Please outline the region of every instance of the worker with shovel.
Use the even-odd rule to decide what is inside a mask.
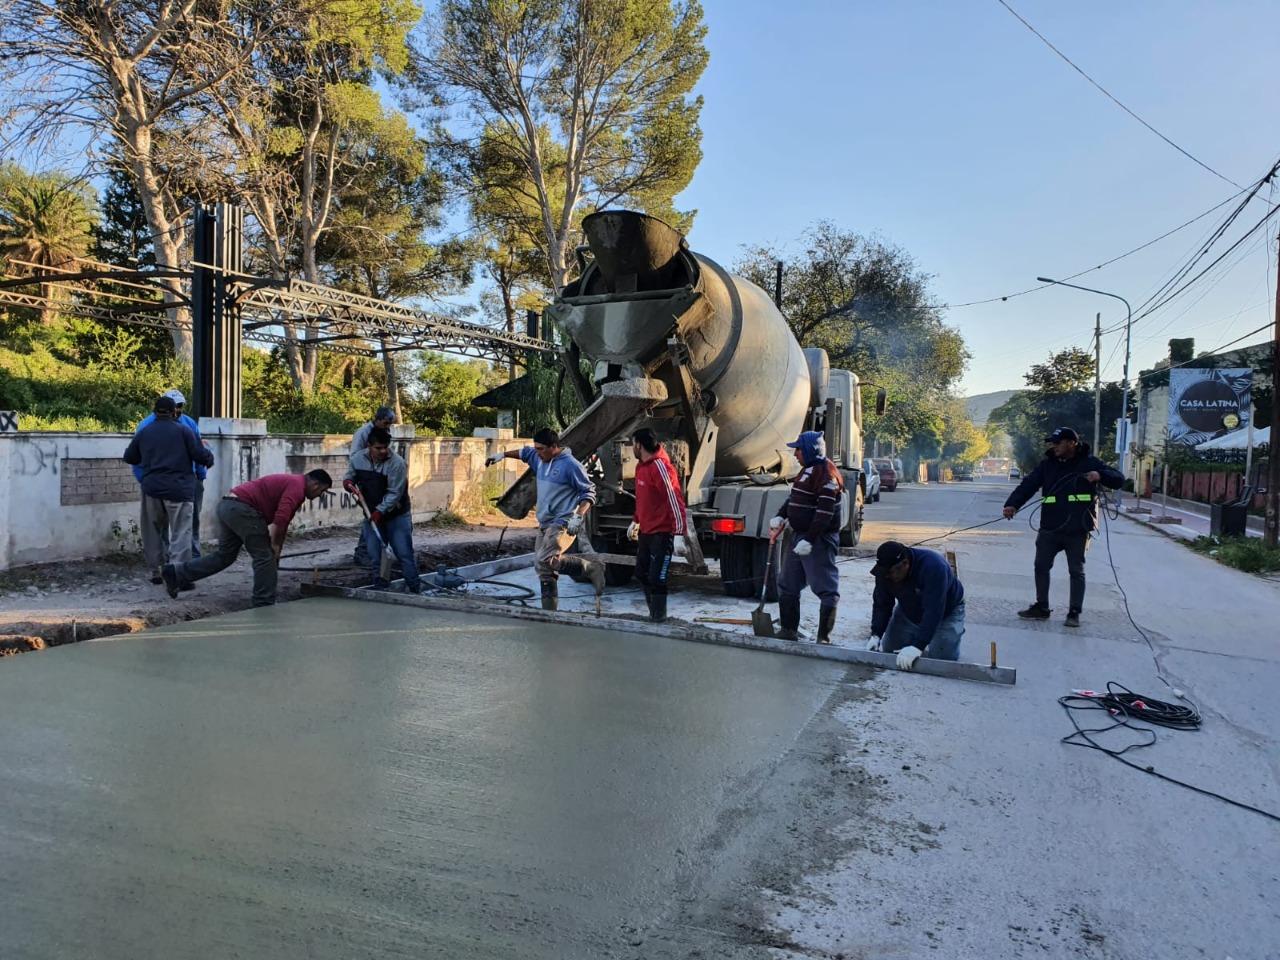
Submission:
[[[558,572],[576,573],[592,581],[598,599],[604,590],[603,564],[565,555],[574,545],[596,496],[595,487],[581,463],[573,457],[571,449],[561,446],[560,437],[554,430],[544,427],[533,434],[533,445],[487,457],[486,466],[491,466],[505,457],[521,460],[534,470],[537,484],[536,514],[539,530],[535,547],[535,570],[540,580],[542,609],[558,610]]]
[[[380,568],[384,544],[391,550],[400,564],[406,591],[417,594],[421,588],[412,539],[412,517],[408,486],[408,463],[391,448],[391,436],[387,429],[376,426],[369,431],[367,446],[351,455],[343,486],[346,491],[360,498],[368,508],[368,516],[364,529],[364,544],[373,578],[373,589],[386,589],[389,585]]]
[[[675,468],[652,430],[644,427],[633,434],[633,451],[638,462],[635,472],[635,509],[628,533],[629,538],[637,542],[636,577],[644,587],[650,618],[654,622],[664,622],[667,616],[668,577],[676,537],[687,536],[686,510]]]
[[[796,534],[793,548],[782,563],[778,579],[780,639],[797,640],[800,614],[800,592],[807,585],[820,600],[817,642],[829,645],[837,614],[839,577],[836,563],[839,547],[838,532],[841,528],[841,497],[844,490],[844,480],[838,469],[826,456],[825,438],[820,431],[805,431],[789,446],[803,468],[793,481],[787,498],[770,524],[770,550],[788,526]]]

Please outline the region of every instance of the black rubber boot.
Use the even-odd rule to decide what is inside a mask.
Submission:
[[[1069,627],[1080,627],[1079,611],[1071,610],[1068,613],[1065,619],[1065,625]]]
[[[799,597],[781,596],[779,600],[779,630],[777,635],[779,639],[790,640],[798,640],[798,629],[800,614],[800,606]]]
[[[661,623],[666,621],[667,617],[667,594],[650,594],[648,601],[648,605],[650,620],[655,623]]]
[[[837,611],[837,607],[820,607],[817,641],[820,644],[831,644],[831,633],[836,623]]]
[[[1025,609],[1017,612],[1018,617],[1027,620],[1048,620],[1051,614],[1051,609],[1037,601]]]
[[[556,580],[545,580],[541,582],[541,605],[543,610],[547,610],[554,611],[558,610],[558,585]]]

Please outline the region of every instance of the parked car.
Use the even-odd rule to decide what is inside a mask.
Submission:
[[[975,479],[972,467],[968,466],[958,466],[953,468],[952,473],[952,477],[953,481],[966,481],[971,482]]]
[[[1021,473],[1018,467],[1014,467],[1010,469],[1008,476],[1010,481],[1019,481],[1021,478]]]
[[[882,484],[878,469],[871,458],[865,458],[862,467],[865,480],[864,502],[879,502]]]
[[[895,492],[898,484],[899,475],[895,468],[892,460],[887,458],[876,458],[874,462],[880,479],[882,491]]]

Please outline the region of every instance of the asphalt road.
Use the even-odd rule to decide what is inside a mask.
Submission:
[[[856,841],[831,868],[808,876],[806,894],[774,897],[775,923],[786,957],[1207,957],[1239,960],[1280,957],[1280,824],[1127,768],[1104,755],[1058,742],[1072,727],[1056,699],[1076,687],[1099,688],[1110,679],[1157,698],[1170,699],[1146,644],[1129,623],[1108,562],[1106,536],[1094,542],[1086,560],[1089,583],[1082,628],[1071,631],[1062,624],[1067,591],[1064,563],[1054,570],[1052,622],[1025,625],[1013,613],[1032,599],[1033,533],[1022,516],[949,539],[966,591],[969,624],[962,656],[981,660],[996,640],[1001,661],[1018,667],[1018,684],[1011,689],[882,673],[872,685],[879,697],[854,702],[840,713],[856,743],[845,759],[884,784],[880,802],[858,810],[840,829]],[[1167,677],[1198,705],[1206,720],[1200,732],[1161,731],[1157,745],[1128,756],[1159,771],[1280,813],[1280,726],[1273,711],[1280,674],[1280,584],[1233,571],[1123,517],[1110,523],[1111,554],[1135,618],[1149,633]],[[1010,484],[976,483],[903,487],[868,508],[867,546],[892,537],[910,542],[997,516]]]

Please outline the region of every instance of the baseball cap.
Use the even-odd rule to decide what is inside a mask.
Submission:
[[[162,412],[171,414],[176,412],[176,405],[173,400],[169,395],[165,394],[157,398],[153,407],[153,412],[160,413]]]
[[[909,548],[900,542],[896,541],[885,541],[878,548],[876,554],[876,562],[871,571],[872,576],[877,576],[887,573],[890,568],[909,556]]]
[[[1051,434],[1044,438],[1044,442],[1049,443],[1055,443],[1062,440],[1066,440],[1079,441],[1079,437],[1076,431],[1070,428],[1062,427],[1058,427]]]
[[[175,388],[167,391],[162,395],[171,399],[176,406],[185,406],[185,398],[181,391]]]

